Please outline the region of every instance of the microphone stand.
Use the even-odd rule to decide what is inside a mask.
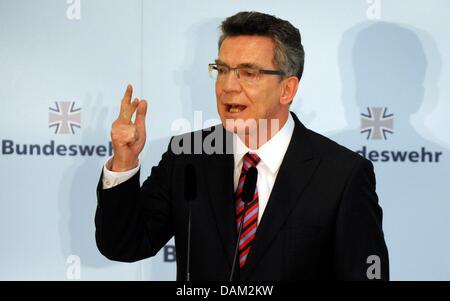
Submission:
[[[197,190],[197,184],[195,166],[191,164],[187,164],[185,168],[185,188],[184,195],[187,202],[188,208],[188,219],[187,248],[186,271],[186,281],[191,281],[190,267],[191,255],[191,235],[192,213],[192,201],[196,200]]]
[[[245,202],[244,205],[243,211],[243,215],[241,220],[239,226],[237,241],[237,242],[234,255],[232,268],[229,281],[232,281],[234,275],[237,258],[238,251],[240,238],[242,233],[243,223],[244,225],[245,216],[247,209],[247,202]]]
[[[191,211],[192,211],[191,207],[191,203],[192,202],[188,201],[188,234],[187,241],[188,239],[187,246],[187,252],[186,275],[186,281],[190,282],[190,257],[191,239]]]

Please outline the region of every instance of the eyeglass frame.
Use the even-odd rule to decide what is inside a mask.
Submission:
[[[222,66],[227,68],[228,69],[228,73],[229,75],[231,71],[234,71],[234,73],[237,79],[240,80],[240,77],[238,71],[240,69],[253,69],[258,72],[258,74],[276,75],[281,76],[286,76],[285,72],[281,70],[273,70],[261,69],[253,67],[245,66],[241,66],[235,67],[233,68],[223,64],[211,63],[209,64],[208,65],[208,69],[211,76],[212,72],[212,71],[215,66],[216,68],[215,70],[218,70],[217,66]],[[216,79],[217,80],[218,76]]]

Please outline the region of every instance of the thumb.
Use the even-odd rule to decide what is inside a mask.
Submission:
[[[137,128],[140,132],[145,131],[145,120],[147,109],[147,101],[145,100],[141,100],[138,105],[137,108],[136,115],[135,124]]]

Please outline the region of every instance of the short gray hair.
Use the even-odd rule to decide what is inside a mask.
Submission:
[[[304,62],[304,50],[301,41],[300,31],[289,22],[278,18],[274,16],[258,12],[240,12],[225,19],[222,23],[220,27],[222,33],[218,43],[219,50],[225,38],[233,36],[248,35],[266,36],[272,38],[275,44],[274,55],[274,63],[279,69],[283,71],[289,76],[295,76],[300,80],[303,74]]]

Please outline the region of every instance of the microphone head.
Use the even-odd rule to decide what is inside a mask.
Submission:
[[[184,181],[185,179],[184,192],[184,196],[187,201],[192,201],[196,199],[197,192],[197,188],[196,173],[195,166],[192,164],[188,164],[185,166]]]
[[[257,169],[255,167],[251,167],[247,170],[246,177],[246,178],[243,185],[242,196],[242,201],[245,203],[250,202],[253,200],[256,187],[256,185],[258,173]]]

